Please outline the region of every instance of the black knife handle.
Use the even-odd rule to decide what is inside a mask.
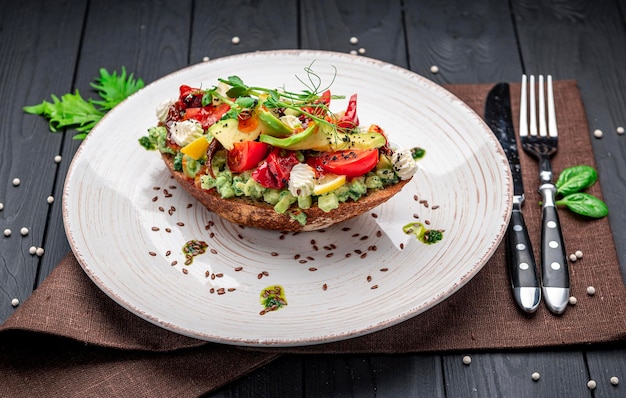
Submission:
[[[555,203],[555,195],[556,189],[553,183],[545,183],[540,186],[539,190],[543,198],[542,215],[542,232],[541,245],[542,275],[543,287],[569,288],[569,273],[563,237],[558,214]]]
[[[519,205],[514,204],[509,225],[507,230],[506,239],[507,265],[508,264],[511,283],[514,288],[525,287],[539,287],[536,269],[536,264],[531,243],[521,210]]]

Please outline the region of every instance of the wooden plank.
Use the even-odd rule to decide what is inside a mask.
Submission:
[[[626,62],[626,52],[616,50],[623,48],[626,37],[623,17],[614,1],[577,0],[566,4],[520,1],[513,1],[525,69],[528,73],[550,73],[557,79],[577,79],[589,121],[589,135],[597,128],[605,133],[602,139],[591,138],[605,201],[610,208],[609,220],[613,231],[624,231],[626,227],[626,214],[623,210],[623,199],[626,195],[626,136],[616,134],[616,127],[626,125],[626,70],[623,66]],[[626,242],[622,236],[613,236],[623,276],[626,276]],[[600,244],[602,237],[590,237]]]
[[[259,369],[208,395],[207,398],[236,397],[292,397],[303,396],[302,379],[302,366],[299,357],[286,355]]]
[[[358,2],[331,0],[302,0],[300,8],[301,32],[301,48],[325,50],[349,53],[353,51],[358,54],[388,62],[404,67],[408,66],[406,55],[406,46],[402,24],[398,23],[402,18],[401,0]],[[359,43],[353,44],[349,41],[353,37],[357,38]]]
[[[313,356],[307,359],[304,366],[305,388],[307,396],[316,397],[339,396],[351,396],[362,397],[366,396],[389,397],[444,397],[442,368],[437,357],[426,355],[396,355],[392,356],[378,355],[369,356],[361,355],[342,355],[340,356]]]
[[[249,0],[201,1],[195,3],[193,26],[191,37],[190,63],[201,62],[204,57],[215,58],[236,54],[256,51],[298,48],[298,27],[297,2],[290,0],[279,0],[268,2]],[[240,40],[236,43],[232,43],[234,36]]]
[[[502,397],[589,397],[589,392],[586,386],[588,380],[586,367],[583,354],[575,352],[535,352],[531,353],[474,353],[470,355],[472,361],[468,366],[463,363],[464,354],[444,356],[443,361],[447,395],[452,397],[469,396]],[[533,380],[531,375],[536,372],[541,376],[537,382]]]
[[[54,156],[59,154],[63,139],[63,133],[51,134],[43,117],[24,114],[22,106],[40,104],[44,99],[51,102],[50,93],[61,95],[71,90],[74,70],[78,54],[80,36],[75,34],[81,30],[85,7],[82,1],[69,1],[62,4],[52,4],[46,1],[8,2],[3,5],[0,20],[2,35],[0,42],[0,70],[2,74],[0,81],[0,163],[0,203],[4,203],[0,215],[0,232],[9,229],[13,232],[10,237],[0,236],[0,323],[15,311],[11,304],[12,299],[16,298],[23,302],[32,292],[40,258],[29,254],[29,248],[44,246],[43,241],[48,213],[51,207],[46,200],[53,191],[57,166],[54,161]],[[20,231],[24,226],[30,230],[27,236],[21,236]],[[13,186],[12,182],[15,177],[21,180],[20,186]],[[60,202],[53,205],[53,209],[60,206]]]
[[[496,0],[464,1],[449,0],[439,1],[428,0],[416,2],[405,2],[405,16],[410,69],[425,76],[438,83],[493,83],[501,81],[516,81],[521,74],[521,65],[517,49],[515,34],[508,3]],[[431,66],[437,66],[439,71],[435,74],[431,72]]]
[[[587,358],[589,370],[589,379],[596,381],[596,387],[594,391],[594,398],[601,398],[609,397],[614,398],[626,396],[626,350],[622,349],[599,349],[587,351]],[[617,384],[613,384],[611,379],[617,376]]]
[[[91,2],[88,10],[80,60],[77,67],[75,87],[87,98],[97,96],[89,84],[98,76],[100,68],[120,72],[123,65],[127,71],[143,79],[146,84],[164,75],[186,66],[188,54],[188,34],[191,17],[191,0],[173,3],[166,1],[153,1],[148,8],[140,2]],[[38,283],[41,283],[54,267],[70,250],[66,237],[63,233],[62,209],[58,200],[51,213],[48,227],[50,232],[46,237],[45,247],[49,249],[43,258]],[[58,182],[55,187],[54,198],[61,199],[63,184],[71,160],[81,141],[72,139],[73,131],[68,131],[62,150],[63,161],[58,170]],[[73,71],[73,67],[57,73],[61,75]]]

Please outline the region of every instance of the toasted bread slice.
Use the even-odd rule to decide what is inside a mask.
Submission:
[[[401,181],[396,184],[383,189],[372,191],[357,201],[347,201],[339,204],[339,207],[328,212],[324,212],[314,204],[310,209],[301,209],[307,216],[306,224],[302,225],[288,214],[280,214],[275,211],[272,205],[244,197],[239,197],[224,199],[215,189],[205,190],[197,186],[192,179],[187,178],[184,173],[173,170],[174,156],[162,152],[162,157],[173,176],[182,186],[186,190],[209,210],[223,218],[237,224],[264,229],[284,231],[308,231],[320,229],[342,222],[362,214],[385,202],[401,190],[411,179]]]

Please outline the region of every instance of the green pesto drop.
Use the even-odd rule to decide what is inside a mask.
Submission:
[[[287,305],[286,297],[284,288],[279,285],[273,285],[265,288],[261,291],[260,296],[260,304],[264,307],[262,311],[261,309],[260,315],[263,315],[269,312],[277,310]]]
[[[433,244],[443,239],[443,232],[439,230],[431,229],[427,229],[422,223],[418,222],[411,222],[402,227],[405,234],[414,234],[419,241],[426,244]]]

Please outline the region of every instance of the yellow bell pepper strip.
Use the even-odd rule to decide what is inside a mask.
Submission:
[[[184,154],[195,160],[198,160],[205,156],[207,150],[209,146],[209,141],[207,140],[207,136],[200,136],[179,150]]]

